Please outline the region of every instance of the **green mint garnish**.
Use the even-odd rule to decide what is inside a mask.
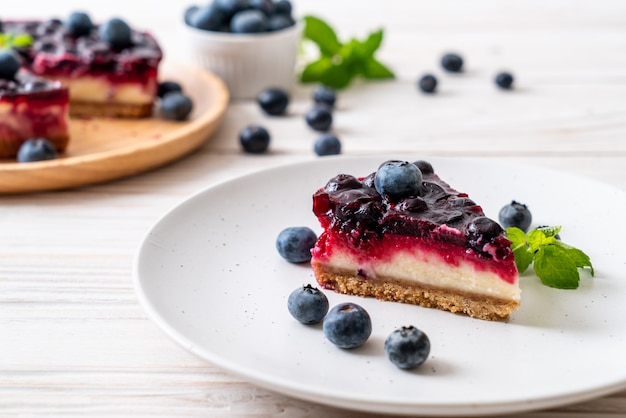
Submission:
[[[355,77],[360,76],[367,79],[389,79],[395,77],[394,73],[374,57],[383,40],[383,29],[373,32],[363,41],[354,38],[345,43],[340,42],[335,31],[325,22],[319,18],[312,16],[304,17],[305,26],[303,35],[305,39],[312,41],[319,49],[320,55],[318,59],[307,64],[301,74],[301,81],[305,83],[312,82],[318,82],[329,87],[340,89],[347,87]]]
[[[33,44],[33,39],[31,35],[25,34],[18,34],[0,33],[0,48],[4,49],[8,48],[17,47],[15,48],[23,47],[27,47]]]
[[[527,270],[531,263],[537,276],[544,285],[555,288],[564,289],[574,289],[578,287],[580,278],[578,269],[588,267],[592,276],[594,276],[594,270],[589,257],[582,251],[564,243],[555,237],[561,230],[560,226],[554,227],[542,227],[534,229],[527,234],[517,227],[506,228],[506,236],[511,241],[516,265],[520,274]]]

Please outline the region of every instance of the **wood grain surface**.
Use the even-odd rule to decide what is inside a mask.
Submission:
[[[264,390],[198,359],[173,343],[149,320],[137,302],[131,279],[131,268],[138,247],[148,229],[169,209],[202,189],[237,176],[280,164],[313,159],[312,144],[317,134],[307,128],[302,116],[310,106],[311,86],[297,86],[288,115],[277,119],[263,115],[254,102],[231,102],[212,138],[186,157],[153,170],[114,182],[64,191],[0,196],[0,417],[221,417],[356,418],[370,415],[326,407]],[[322,15],[338,28],[341,37],[364,36],[370,30],[384,26],[386,34],[379,58],[395,70],[397,79],[386,82],[358,82],[340,94],[333,130],[341,137],[346,155],[371,155],[394,152],[463,158],[469,156],[546,167],[604,181],[626,192],[626,2],[616,0],[546,1],[411,1],[295,0],[296,13]],[[68,0],[63,3],[34,0],[2,5],[2,18],[63,16],[74,10],[86,10],[101,19],[117,15],[152,31],[163,44],[168,61],[187,65],[189,51],[179,30],[184,3],[175,2]],[[525,418],[626,417],[626,390],[594,400],[518,415]],[[241,152],[237,136],[243,125],[259,123],[270,129],[272,140],[268,155],[247,155]],[[452,49],[466,57],[467,71],[457,77],[443,73],[437,63],[439,56]],[[440,94],[425,97],[416,90],[416,79],[427,70],[440,77]],[[491,78],[503,67],[516,74],[516,90],[509,92],[497,91]],[[583,192],[563,207],[573,211]],[[615,367],[625,367],[625,358],[618,358]]]

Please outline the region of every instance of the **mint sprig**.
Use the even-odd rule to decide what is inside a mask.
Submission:
[[[314,16],[304,16],[305,25],[303,37],[317,45],[320,55],[317,59],[307,64],[301,74],[301,81],[305,83],[317,82],[332,88],[341,89],[347,87],[355,77],[360,76],[367,79],[388,79],[395,78],[394,73],[387,67],[375,58],[375,54],[383,42],[383,30],[380,29],[369,34],[365,40],[358,40],[354,38],[345,43],[341,42],[333,28],[321,19]]]
[[[576,289],[579,285],[580,276],[578,269],[589,267],[591,276],[594,276],[594,270],[589,257],[582,251],[566,244],[556,237],[561,230],[561,226],[543,227],[534,229],[527,234],[519,228],[511,227],[506,229],[506,236],[511,241],[516,265],[519,272],[523,273],[532,264],[535,273],[544,285],[555,288],[564,289]]]
[[[27,47],[33,44],[33,39],[31,35],[27,34],[20,34],[0,33],[0,49],[16,48],[23,47]]]

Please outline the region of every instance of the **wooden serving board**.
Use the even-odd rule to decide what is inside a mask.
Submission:
[[[133,175],[155,168],[177,159],[193,151],[205,142],[219,125],[228,105],[229,93],[224,83],[217,77],[201,69],[164,63],[161,72],[161,79],[180,81],[184,90],[193,100],[194,108],[188,120],[180,122],[164,120],[155,112],[152,118],[132,120],[113,119],[109,118],[75,119],[70,120],[70,141],[67,151],[54,160],[26,163],[19,163],[14,160],[0,160],[0,194],[13,194],[31,192],[59,190],[100,183]]]

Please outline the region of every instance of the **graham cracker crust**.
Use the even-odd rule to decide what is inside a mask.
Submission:
[[[109,102],[94,102],[78,101],[72,100],[70,103],[70,116],[79,118],[98,117],[125,118],[144,118],[151,117],[153,113],[153,103],[136,104]]]
[[[470,293],[458,293],[442,288],[434,288],[414,283],[405,282],[395,279],[386,279],[381,277],[364,279],[349,272],[328,270],[325,265],[312,261],[312,267],[316,278],[320,286],[333,290],[339,293],[367,297],[374,297],[380,300],[398,302],[449,311],[455,313],[462,313],[474,318],[486,320],[500,320],[508,318],[510,313],[519,307],[519,301],[506,300]]]

